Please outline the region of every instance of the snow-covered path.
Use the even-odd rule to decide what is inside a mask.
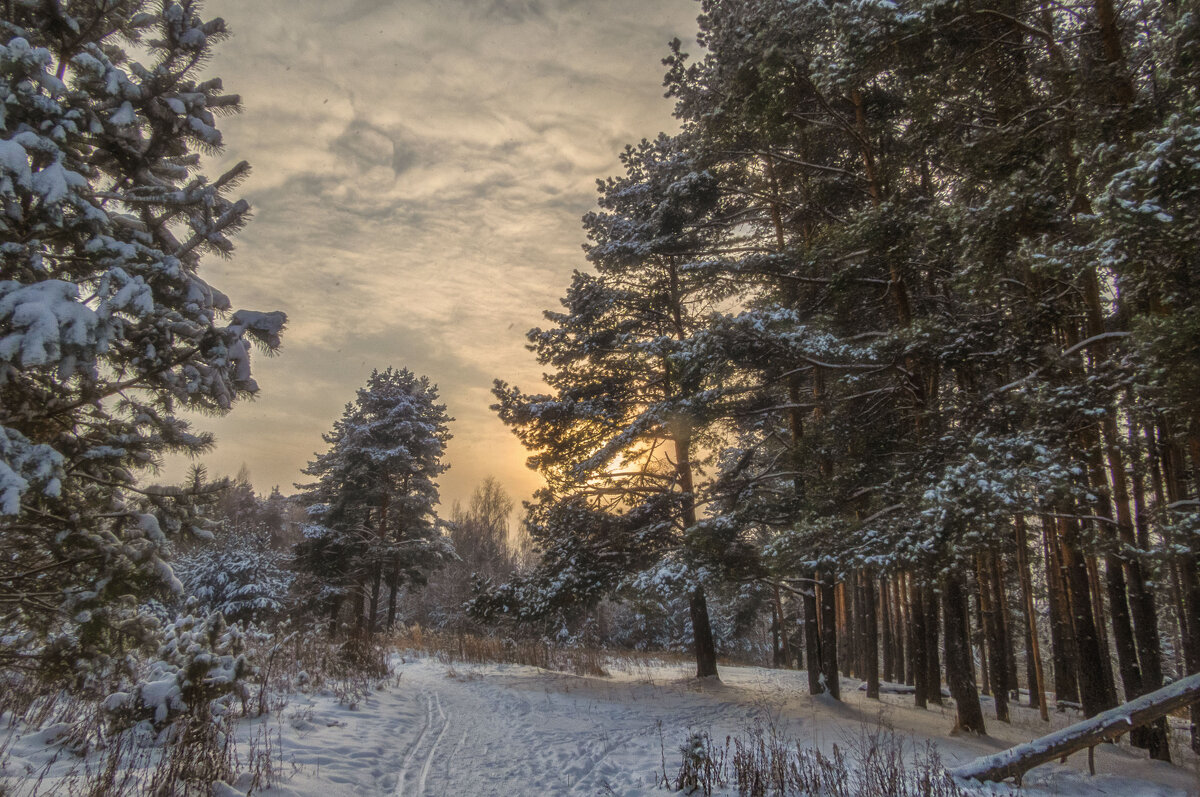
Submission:
[[[689,730],[708,730],[715,739],[744,732],[757,723],[828,750],[836,743],[845,748],[881,724],[920,742],[932,737],[949,766],[1044,732],[1035,714],[1013,726],[990,723],[991,738],[979,739],[947,735],[954,721],[947,710],[921,711],[910,707],[911,698],[887,695],[883,702],[869,701],[847,681],[845,703],[807,696],[804,673],[750,668],[723,668],[723,683],[701,684],[687,677],[687,666],[640,667],[605,678],[585,678],[508,665],[474,667],[419,660],[399,664],[399,685],[374,693],[353,710],[329,698],[298,698],[270,719],[287,779],[265,794],[316,797],[395,795],[527,795],[664,794],[654,786],[665,755],[667,772],[674,774],[679,764],[679,745]],[[1031,773],[1025,784],[1040,793],[1071,794],[1178,795],[1200,793],[1200,779],[1194,771],[1147,761],[1141,753],[1110,745],[1097,753],[1098,776],[1092,779],[1071,767],[1049,766]],[[1086,767],[1086,756],[1076,756],[1073,766]]]
[[[765,714],[761,706],[690,690],[684,683],[650,683],[645,681],[586,679],[520,667],[452,668],[431,661],[403,664],[399,686],[374,694],[353,711],[322,699],[291,704],[282,714],[282,758],[295,777],[270,793],[308,795],[489,795],[622,793],[652,791],[665,739],[669,768],[677,766],[678,735],[689,727],[743,727]]]

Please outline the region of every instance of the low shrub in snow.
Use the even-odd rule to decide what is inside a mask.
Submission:
[[[151,662],[145,675],[131,691],[114,693],[105,702],[105,707],[119,724],[131,725],[146,720],[157,729],[163,728],[183,713],[200,718],[218,718],[229,712],[232,700],[237,699],[244,705],[249,695],[248,677],[255,671],[245,654],[245,634],[239,625],[227,625],[222,614],[215,613],[202,620],[190,615],[179,619],[166,627],[157,659]]]

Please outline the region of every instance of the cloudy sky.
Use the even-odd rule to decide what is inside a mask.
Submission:
[[[375,368],[406,367],[436,382],[455,422],[448,457],[453,468],[442,479],[444,501],[467,498],[481,478],[492,473],[517,497],[526,497],[538,483],[515,439],[488,409],[493,378],[535,388],[541,371],[525,347],[524,331],[541,322],[541,310],[556,307],[574,268],[584,268],[580,216],[595,204],[595,179],[617,173],[622,146],[675,127],[661,85],[667,42],[675,36],[693,43],[698,3],[685,0],[208,0],[206,12],[227,19],[235,36],[221,46],[209,70],[243,98],[245,112],[223,122],[227,151],[221,165],[249,159],[255,172],[241,190],[256,212],[230,262],[208,261],[205,277],[243,308],[286,311],[290,320],[282,355],[253,365],[262,395],[224,418],[197,421],[218,435],[218,449],[202,458],[213,474],[233,474],[244,463],[260,492],[278,484],[287,494],[344,406]],[[177,479],[187,465],[175,461],[164,476]]]

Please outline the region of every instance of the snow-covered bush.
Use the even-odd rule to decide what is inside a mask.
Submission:
[[[235,699],[244,702],[249,696],[248,678],[256,671],[245,655],[244,631],[237,625],[227,625],[220,613],[213,613],[203,620],[190,615],[178,619],[165,629],[164,640],[156,658],[148,667],[144,675],[131,691],[114,693],[105,702],[105,707],[120,723],[148,721],[157,729],[163,728],[184,712],[194,717],[220,718],[229,712]]]

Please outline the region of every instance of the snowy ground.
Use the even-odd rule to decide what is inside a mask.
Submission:
[[[263,795],[319,797],[391,795],[626,795],[665,794],[655,786],[665,753],[667,771],[673,775],[679,767],[679,746],[690,730],[705,730],[717,739],[745,732],[757,722],[829,751],[835,743],[844,749],[881,725],[922,744],[934,739],[945,763],[951,766],[1047,732],[1034,712],[1019,708],[1015,725],[989,722],[990,739],[948,735],[954,719],[947,709],[915,710],[909,696],[885,695],[882,701],[868,700],[853,681],[844,681],[844,703],[808,696],[805,673],[745,667],[722,667],[722,682],[702,684],[688,677],[688,665],[631,665],[607,678],[586,678],[513,665],[448,665],[427,659],[397,660],[398,684],[373,693],[352,709],[329,695],[294,695],[285,709],[241,727],[247,738],[267,726],[274,741],[273,759],[283,764],[284,781]],[[1028,774],[1024,794],[1200,795],[1200,778],[1195,765],[1180,767],[1151,762],[1126,746],[1105,745],[1096,753],[1097,777],[1086,775],[1086,754],[1077,754],[1068,766],[1048,765]],[[13,755],[38,759],[30,738],[14,744]],[[218,788],[217,795],[245,794],[245,782],[239,790]],[[992,785],[980,792],[1010,793],[1011,788]],[[1055,715],[1052,727],[1066,725],[1071,718]]]
[[[585,678],[512,665],[466,666],[419,660],[400,664],[400,686],[371,696],[354,711],[325,698],[296,700],[283,712],[281,756],[292,778],[268,794],[331,797],[338,795],[433,795],[664,794],[654,788],[665,750],[668,773],[674,774],[679,763],[678,747],[690,730],[707,730],[716,738],[744,732],[755,723],[772,724],[788,735],[829,749],[837,742],[844,747],[881,724],[918,741],[931,737],[950,766],[1044,733],[1035,713],[1022,709],[1016,727],[990,722],[991,739],[949,736],[953,720],[950,711],[913,709],[910,697],[886,696],[882,702],[869,700],[847,680],[844,703],[808,696],[805,673],[741,667],[722,667],[722,684],[700,684],[688,676],[689,666],[632,666],[607,678]],[[1030,773],[1026,780],[1027,791],[1054,794],[1176,795],[1200,793],[1200,777],[1195,770],[1154,763],[1127,747],[1107,745],[1096,754],[1097,777],[1086,775],[1086,754],[1078,754],[1072,766],[1048,766]],[[1069,718],[1057,716],[1055,725],[1066,725]]]

